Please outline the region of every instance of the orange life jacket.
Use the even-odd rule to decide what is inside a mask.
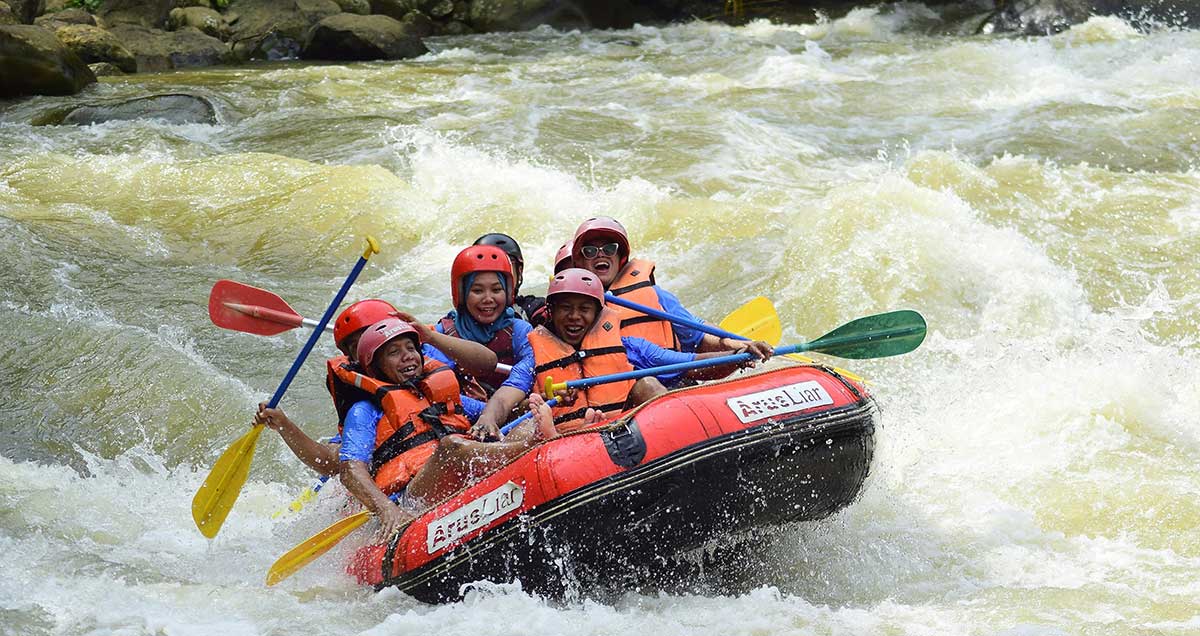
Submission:
[[[438,439],[450,434],[464,432],[469,429],[470,423],[461,412],[460,391],[456,377],[447,366],[433,359],[426,361],[422,375],[401,384],[390,384],[341,367],[337,371],[338,377],[349,385],[368,392],[384,412],[377,425],[376,441],[370,469],[377,486],[386,494],[397,492],[411,480],[437,448]]]
[[[555,383],[629,371],[633,370],[621,341],[622,334],[616,312],[604,307],[589,331],[585,335],[578,351],[543,326],[536,327],[529,336],[535,359],[535,387],[539,390],[544,387],[547,377],[552,377]],[[587,408],[595,408],[607,414],[615,413],[623,409],[634,381],[627,380],[589,387],[578,391],[578,396],[573,404],[552,407],[556,428],[561,432],[567,432],[581,428]]]
[[[618,297],[660,311],[664,310],[653,287],[655,283],[654,274],[655,265],[652,261],[641,259],[630,259],[606,291]],[[622,335],[642,338],[667,349],[679,350],[680,346],[671,322],[643,314],[635,310],[619,306],[614,303],[610,307],[618,314]]]
[[[348,356],[342,355],[327,360],[327,375],[326,382],[327,388],[333,400],[338,417],[338,430],[340,435],[343,428],[346,415],[353,404],[364,399],[372,399],[372,395],[344,381],[338,374],[339,369],[346,371],[355,372],[359,370],[358,366],[350,362]]]

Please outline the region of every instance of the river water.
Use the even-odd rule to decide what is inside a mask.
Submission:
[[[550,31],[434,40],[431,55],[405,63],[288,64],[107,79],[82,98],[37,98],[0,107],[0,436],[0,633],[7,634],[511,634],[1200,634],[1200,282],[1195,255],[1200,249],[1200,33],[1164,27],[1139,32],[1118,19],[1096,19],[1053,37],[1022,39],[926,35],[934,14],[918,4],[806,26],[696,24],[592,33]],[[463,602],[432,608],[395,592],[371,593],[343,574],[337,550],[273,589],[261,583],[273,559],[337,517],[336,491],[296,515],[272,516],[313,479],[272,432],[264,434],[240,500],[215,542],[201,538],[190,518],[190,500],[219,453],[244,431],[255,403],[269,397],[306,336],[299,330],[267,338],[216,329],[204,311],[212,282],[227,277],[278,292],[302,314],[317,319],[372,233],[383,243],[350,297],[382,296],[431,321],[448,309],[448,263],[459,248],[488,230],[514,234],[526,250],[528,290],[543,290],[553,254],[579,221],[595,214],[616,215],[629,227],[637,254],[659,262],[658,279],[695,313],[716,320],[760,293],[775,300],[789,341],[816,337],[855,317],[905,307],[923,312],[931,327],[925,345],[910,356],[845,365],[871,380],[884,414],[871,476],[859,501],[829,520],[779,529],[755,543],[753,565],[726,567],[721,585],[554,602],[527,594],[517,585],[480,585]],[[175,126],[150,121],[39,128],[25,123],[62,105],[171,92],[202,94],[218,105],[220,124]],[[335,351],[326,338],[281,403],[314,436],[333,428],[320,358]]]

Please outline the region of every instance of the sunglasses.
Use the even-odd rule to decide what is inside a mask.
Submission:
[[[582,255],[586,258],[595,258],[601,253],[607,256],[615,255],[619,249],[619,244],[614,242],[599,246],[586,245],[581,248]]]

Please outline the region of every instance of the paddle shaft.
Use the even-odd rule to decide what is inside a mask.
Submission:
[[[589,378],[584,378],[554,385],[554,389],[569,388],[584,388],[607,383],[641,378],[648,376],[690,371],[696,369],[742,362],[755,358],[752,353],[740,353],[684,363],[680,363]],[[774,348],[774,355],[784,355],[837,347],[845,344],[861,342],[865,339],[861,334],[825,337],[809,342]],[[869,340],[882,340],[916,333],[915,328],[906,326],[888,329],[882,329],[871,332]]]
[[[315,328],[321,325],[318,321],[273,309],[256,305],[227,302],[223,304],[229,308],[252,317],[293,327],[298,327],[302,325]],[[334,327],[326,323],[324,330],[332,332]]]
[[[356,263],[348,276],[321,318],[316,324],[314,330],[298,355],[269,402],[267,408],[275,408],[317,342],[351,287],[367,263],[371,253],[378,252],[378,247],[372,238],[368,238],[370,245]]]
[[[749,340],[745,337],[725,330],[719,327],[707,324],[665,312],[623,299],[606,291],[605,296],[606,302],[638,311],[647,315],[697,330],[711,335],[739,340]]]

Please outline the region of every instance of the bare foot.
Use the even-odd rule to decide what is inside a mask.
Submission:
[[[596,426],[603,421],[604,417],[603,413],[590,407],[586,412],[584,418],[584,428],[590,428]]]
[[[537,437],[544,440],[554,439],[560,435],[554,425],[552,411],[540,394],[533,392],[529,398],[529,407],[533,417],[537,431]]]

